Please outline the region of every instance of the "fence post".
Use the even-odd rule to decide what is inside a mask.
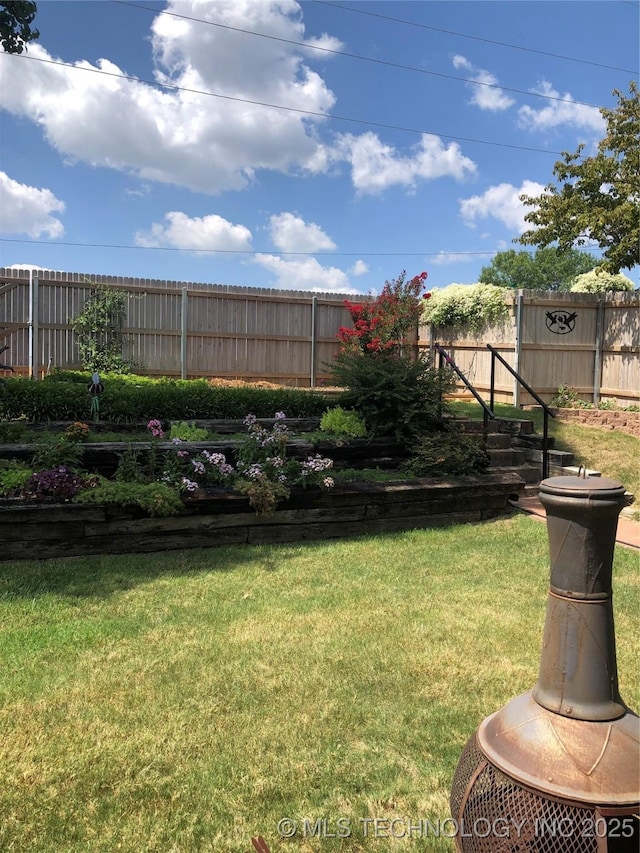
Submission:
[[[39,326],[38,322],[39,314],[39,277],[33,275],[33,270],[29,271],[29,322],[28,326],[29,330],[29,361],[28,370],[30,378],[38,378],[39,368],[39,358],[38,354],[39,344]]]
[[[522,339],[524,304],[524,297],[521,291],[517,295],[516,308],[516,322],[515,361],[514,368],[516,373],[521,374]],[[514,378],[513,403],[514,408],[518,408],[520,404],[520,388],[518,380]]]
[[[310,387],[315,387],[316,383],[316,346],[317,324],[317,297],[313,296],[311,300],[311,331],[310,354]]]
[[[594,363],[593,388],[593,403],[597,405],[600,399],[600,390],[602,378],[602,354],[604,331],[604,320],[605,304],[603,299],[599,299],[597,304],[596,325],[596,333]]]
[[[181,293],[181,333],[180,350],[181,372],[181,377],[183,380],[187,378],[187,330],[188,308],[188,292],[187,288],[182,288]]]

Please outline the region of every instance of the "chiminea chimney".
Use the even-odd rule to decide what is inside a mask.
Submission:
[[[452,817],[458,821],[457,851],[463,853],[637,853],[640,848],[640,720],[624,703],[619,695],[612,602],[612,567],[618,516],[625,503],[624,486],[607,478],[556,477],[540,483],[540,498],[546,510],[551,563],[551,575],[538,680],[532,690],[512,700],[502,709],[483,721],[464,749],[455,774],[451,796]]]

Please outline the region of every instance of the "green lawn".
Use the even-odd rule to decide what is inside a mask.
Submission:
[[[0,850],[21,853],[246,853],[253,835],[263,834],[271,850],[310,853],[403,850],[453,850],[451,840],[431,838],[400,842],[364,836],[362,817],[445,820],[452,777],[463,745],[482,719],[536,682],[549,572],[545,525],[520,514],[495,522],[333,542],[0,564]],[[622,695],[631,707],[640,707],[638,672],[640,619],[637,553],[618,547],[614,570],[618,660]],[[304,821],[333,833],[340,817],[353,829],[350,838],[303,838]],[[286,816],[297,822],[298,832],[290,842],[278,839],[277,822]]]

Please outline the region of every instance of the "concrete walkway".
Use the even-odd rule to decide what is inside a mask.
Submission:
[[[618,519],[618,523],[616,537],[616,543],[638,550],[640,550],[640,523],[632,520],[621,514]],[[525,512],[542,521],[546,521],[546,513],[544,508],[537,495],[535,496],[524,496],[511,502],[512,506],[520,509]]]

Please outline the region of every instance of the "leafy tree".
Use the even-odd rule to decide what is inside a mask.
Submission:
[[[634,287],[633,281],[622,273],[614,274],[598,269],[594,269],[577,277],[571,289],[574,292],[604,293],[609,292],[624,292],[633,291]]]
[[[122,352],[124,340],[122,330],[125,314],[127,294],[123,291],[104,285],[97,285],[91,292],[82,311],[71,322],[83,367],[93,372],[113,372],[128,373],[132,365],[123,356]]]
[[[374,301],[366,304],[345,303],[351,314],[353,327],[340,327],[338,338],[341,345],[332,365],[334,381],[346,388],[340,402],[345,408],[355,410],[364,420],[371,436],[394,436],[398,439],[411,438],[439,425],[442,419],[441,394],[451,388],[451,375],[437,370],[431,357],[417,353],[412,345],[422,309],[421,292],[428,274],[423,273],[407,281],[404,270],[397,279],[385,283],[381,293]]]
[[[553,173],[559,181],[559,187],[550,183],[539,197],[521,196],[522,203],[533,208],[524,218],[535,227],[525,232],[517,239],[519,243],[544,247],[556,242],[561,250],[594,241],[603,249],[602,269],[614,273],[640,263],[640,124],[640,100],[636,83],[631,81],[629,98],[614,89],[619,102],[615,109],[601,109],[607,128],[605,137],[601,140],[595,156],[583,156],[584,144],[573,154],[563,152],[563,159],[555,162]]]
[[[7,53],[21,54],[26,43],[38,38],[40,34],[38,30],[30,26],[35,18],[37,7],[35,2],[28,2],[24,0],[16,0],[16,2],[0,2],[0,43]]]
[[[480,283],[492,284],[504,287],[554,291],[569,290],[576,276],[589,271],[597,265],[598,259],[594,255],[571,248],[561,252],[554,247],[539,248],[533,255],[524,250],[519,251],[511,250],[497,253],[490,265],[483,267],[478,279]]]

